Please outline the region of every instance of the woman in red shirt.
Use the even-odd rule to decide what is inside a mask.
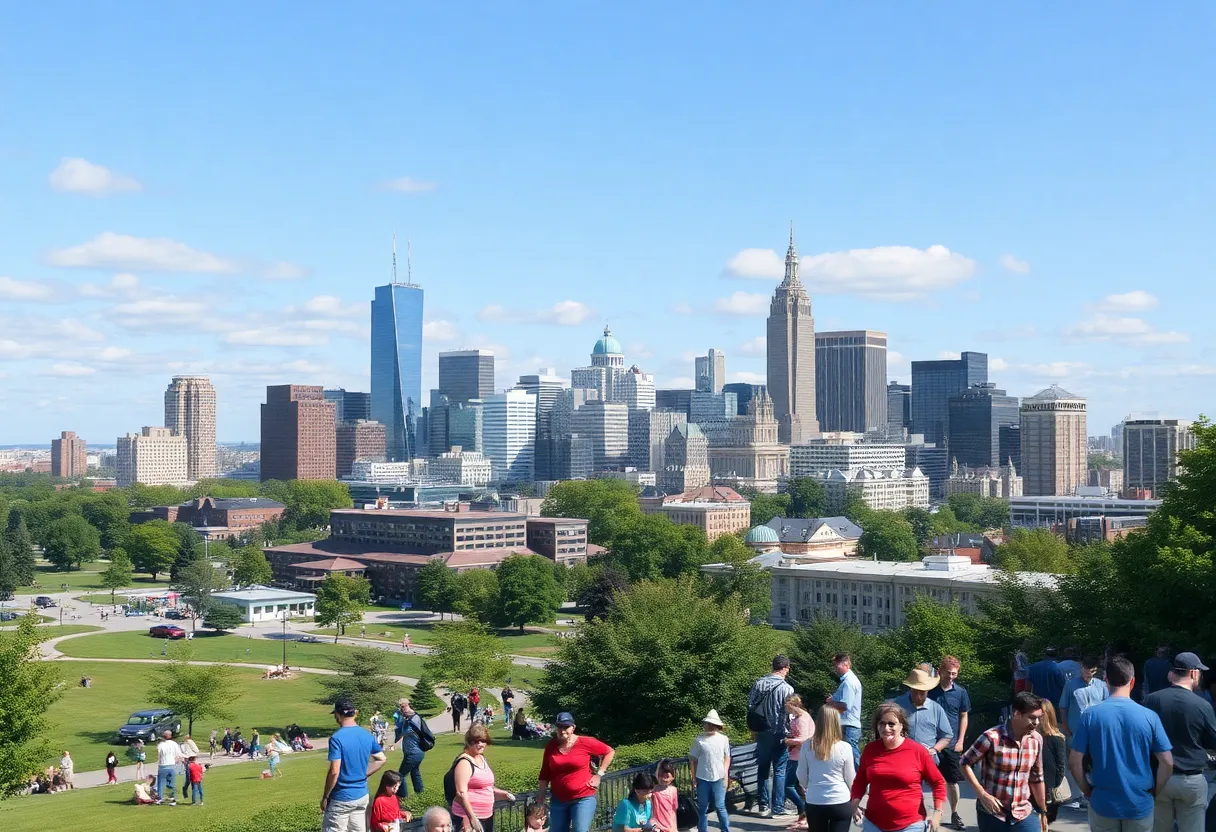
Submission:
[[[930,754],[923,746],[907,737],[907,718],[901,707],[892,702],[886,702],[877,708],[872,718],[872,731],[878,739],[867,744],[862,754],[851,792],[854,821],[862,824],[863,832],[921,832],[926,829],[926,815],[921,784],[926,781],[933,787],[934,811],[928,822],[929,832],[938,832],[946,796],[946,784]],[[861,799],[869,788],[870,796],[864,811],[860,806]]]
[[[555,720],[554,737],[545,747],[538,782],[537,801],[544,802],[551,788],[550,813],[550,832],[589,832],[596,810],[596,793],[603,773],[607,772],[615,753],[614,749],[594,738],[576,735],[574,717],[568,712],[560,712]],[[598,769],[593,773],[591,767],[592,757],[599,757]]]

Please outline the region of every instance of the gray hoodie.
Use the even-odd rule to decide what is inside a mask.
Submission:
[[[753,685],[749,695],[748,710],[760,713],[767,719],[770,731],[777,737],[784,737],[788,732],[788,723],[784,706],[785,699],[794,693],[794,689],[780,676],[770,674],[757,680]]]

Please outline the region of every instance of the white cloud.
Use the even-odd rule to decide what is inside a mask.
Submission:
[[[459,337],[459,331],[455,324],[446,320],[424,321],[423,328],[423,341],[432,341],[440,343],[450,343],[456,341]]]
[[[1148,346],[1183,343],[1191,340],[1184,333],[1173,331],[1159,331],[1146,321],[1140,318],[1096,313],[1089,318],[1067,328],[1065,334],[1081,340],[1106,341],[1136,346]]]
[[[101,165],[92,163],[82,158],[64,157],[49,176],[49,182],[52,188],[59,191],[85,194],[97,197],[112,193],[125,192],[137,192],[142,190],[141,184],[132,177],[116,173]]]
[[[742,250],[731,258],[725,266],[725,273],[729,276],[738,278],[759,279],[779,279],[783,277],[784,269],[784,258],[772,249],[748,248]]]
[[[1144,311],[1154,309],[1159,305],[1158,299],[1151,294],[1142,290],[1135,290],[1128,293],[1108,295],[1098,305],[1099,310],[1113,312]]]
[[[1018,258],[1011,254],[1007,253],[1000,256],[1000,263],[1003,268],[1010,272],[1017,274],[1028,274],[1031,270],[1030,264],[1024,260]]]
[[[270,327],[235,331],[226,334],[222,340],[229,345],[254,346],[287,347],[321,346],[329,343],[328,337],[323,334],[302,331],[295,327]]]
[[[104,231],[92,240],[77,246],[49,251],[46,260],[50,265],[76,268],[117,269],[135,271],[233,274],[241,270],[236,262],[213,254],[197,250],[183,243],[167,238],[144,238]]]
[[[766,346],[767,342],[765,336],[760,336],[745,342],[739,346],[738,350],[740,354],[747,356],[760,356],[762,357],[766,355]]]
[[[633,342],[624,347],[626,354],[630,357],[631,361],[634,359],[646,359],[654,357],[654,352],[644,344],[639,342]]]
[[[298,359],[280,362],[251,361],[243,360],[230,362],[226,361],[170,362],[166,368],[172,372],[208,374],[218,376],[228,375],[259,378],[274,380],[278,383],[303,383],[329,370],[325,365],[304,359]]]
[[[489,305],[482,308],[477,314],[478,319],[485,322],[520,324],[547,324],[561,326],[578,326],[585,322],[593,313],[589,306],[578,301],[564,300],[547,309],[533,312],[532,311],[508,309],[498,305]]]
[[[57,338],[75,341],[98,342],[106,340],[104,334],[75,319],[65,318],[54,322],[50,326],[41,328],[42,333]]]
[[[136,275],[128,273],[117,273],[107,284],[98,284],[86,283],[78,286],[79,293],[84,297],[101,298],[132,295],[140,288],[140,280]]]
[[[961,353],[957,351],[941,351],[938,355],[938,359],[943,360],[957,360],[961,358]]]
[[[36,281],[24,281],[0,275],[0,299],[12,301],[50,301],[54,296],[54,291],[50,285]]]
[[[122,347],[111,346],[104,348],[93,357],[97,360],[104,362],[116,362],[133,356],[134,354],[132,350]]]
[[[346,304],[338,297],[331,295],[318,295],[307,300],[299,308],[289,307],[287,312],[307,317],[314,316],[336,318],[362,318],[369,315],[367,303],[358,303]]]
[[[1015,369],[1025,374],[1037,377],[1044,377],[1056,379],[1066,378],[1086,369],[1088,365],[1082,362],[1057,361],[1057,362],[1025,364],[1017,365]]]
[[[381,189],[385,190],[412,194],[434,192],[437,188],[437,183],[432,181],[423,181],[406,176],[385,181],[379,184]]]
[[[767,384],[767,379],[766,374],[746,371],[735,371],[728,374],[731,382],[751,384]]]
[[[694,310],[692,306],[686,302],[678,302],[672,306],[672,313],[679,315],[685,315],[685,316],[694,314]]]
[[[195,326],[210,311],[207,302],[184,299],[171,295],[165,295],[116,304],[105,315],[119,326],[127,329],[144,330],[157,330],[176,329],[185,324]]]
[[[893,381],[902,378],[910,378],[910,361],[900,352],[893,350],[888,350],[887,355],[887,367],[888,379]]]
[[[43,375],[67,377],[79,377],[92,375],[96,372],[94,368],[77,363],[72,362],[54,363],[43,371]]]
[[[1010,365],[1004,358],[990,357],[988,366],[990,371],[1000,372],[1008,369]]]
[[[770,297],[766,294],[760,294],[737,291],[728,297],[716,299],[713,309],[716,313],[741,316],[760,316],[768,314],[770,307]]]
[[[267,280],[288,281],[302,279],[308,275],[308,269],[302,266],[284,261],[279,261],[265,265],[262,270],[262,277]]]

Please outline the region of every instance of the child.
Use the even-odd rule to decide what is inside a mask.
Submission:
[[[272,743],[268,746],[267,755],[268,766],[272,777],[277,776],[282,776],[278,769],[278,765],[280,760],[280,752],[276,744]]]
[[[401,824],[410,822],[412,818],[410,812],[401,810],[398,795],[398,791],[402,778],[397,771],[388,770],[383,774],[373,802],[369,806],[367,812],[367,827],[370,832],[400,832]]]
[[[157,795],[154,787],[156,778],[153,776],[148,776],[147,780],[139,779],[135,783],[133,800],[136,804],[143,805],[148,805],[156,803]]]
[[[525,828],[524,832],[549,832],[545,825],[548,819],[546,805],[542,802],[534,802],[529,805],[525,817]]]
[[[675,764],[669,759],[661,759],[657,765],[656,774],[658,785],[651,797],[653,827],[658,832],[678,832],[677,814],[679,798],[678,791],[674,784],[676,772]]]
[[[630,795],[620,801],[614,815],[612,827],[613,832],[648,832],[651,828],[651,816],[652,810],[651,797],[656,785],[655,776],[644,770],[635,775]]]
[[[197,756],[190,756],[187,768],[187,781],[189,782],[191,793],[191,804],[203,805],[203,792],[202,783],[204,771],[203,767],[197,760]]]
[[[134,759],[136,764],[135,777],[137,781],[142,779],[144,775],[144,765],[146,758],[145,746],[142,740],[137,739],[132,747],[131,755]]]

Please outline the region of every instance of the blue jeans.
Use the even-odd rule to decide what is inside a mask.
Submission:
[[[551,797],[549,809],[550,813],[550,832],[589,832],[593,823],[597,805],[595,795],[568,802],[564,802]]]
[[[860,746],[860,741],[861,731],[860,727],[850,726],[842,726],[843,740],[850,744],[853,750],[854,761],[855,767],[859,766],[861,753]]]
[[[759,732],[756,741],[756,750],[758,769],[758,783],[757,788],[759,809],[771,808],[775,812],[784,810],[786,773],[788,758],[788,750],[783,737],[774,736],[772,731]],[[772,780],[772,801],[770,804],[770,771]]]
[[[1040,814],[1033,809],[1027,817],[1020,821],[1014,820],[1011,815],[1004,818],[993,816],[982,810],[976,811],[979,832],[1038,832],[1041,828]]]
[[[797,775],[798,761],[790,758],[787,762],[785,772],[785,789],[784,793],[786,797],[795,807],[800,815],[804,812],[805,805],[803,800],[798,791],[797,784]]]
[[[203,803],[203,792],[202,783],[191,783],[191,802],[192,804],[196,803],[201,804]]]
[[[724,832],[730,832],[728,814],[725,803],[726,779],[714,781],[708,781],[697,778],[695,782],[698,813],[698,832],[708,832],[708,810],[711,804],[716,812],[720,828]]]
[[[419,750],[417,753],[404,756],[399,771],[401,778],[400,793],[403,797],[409,795],[409,785],[411,781],[415,792],[419,794],[423,791],[423,781],[420,769],[425,754]]]
[[[510,726],[513,709],[513,706],[509,703],[504,705],[504,727]]]
[[[176,765],[169,766],[159,766],[157,773],[157,792],[160,799],[167,799],[172,801],[176,799],[175,788]]]

